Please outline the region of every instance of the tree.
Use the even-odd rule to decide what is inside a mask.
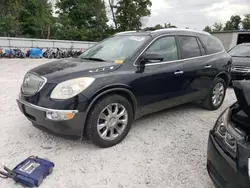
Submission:
[[[20,0],[0,0],[0,36],[17,37],[19,34],[20,36],[19,19],[18,21],[19,13],[21,8],[21,4]]]
[[[203,31],[210,32],[212,31],[212,28],[210,26],[206,26],[203,30]]]
[[[160,24],[157,24],[154,28],[154,30],[161,29],[165,28]]]
[[[174,25],[171,25],[171,23],[166,24],[165,22],[164,27],[165,28],[178,28]]]
[[[130,30],[134,30],[138,29],[142,26],[141,19],[141,18],[145,16],[149,16],[151,13],[150,8],[152,4],[150,0],[118,0],[117,5],[116,4],[117,9],[115,15],[116,15],[116,19],[118,30],[123,31]]]
[[[223,24],[221,23],[214,22],[216,23],[213,25],[213,31],[216,32],[224,30],[223,29]]]
[[[230,20],[226,22],[224,29],[225,30],[239,30],[239,26],[241,21],[241,17],[238,15],[234,15],[232,16],[231,16]]]
[[[244,18],[242,22],[243,28],[243,29],[248,30],[250,30],[250,14],[246,14],[245,16],[244,14]]]
[[[44,38],[48,38],[48,37],[50,33],[50,27],[53,21],[52,10],[52,5],[46,0],[21,0],[22,7],[21,7],[19,15],[19,21],[22,32],[22,35],[27,37]]]
[[[72,0],[60,0],[56,5],[59,10],[59,20],[60,26],[58,29],[58,36],[60,39],[77,40],[82,40],[97,41],[101,40],[107,36],[106,30],[108,29],[107,21],[108,23],[105,7],[105,3],[101,0],[82,0],[74,1],[77,3],[72,4]]]

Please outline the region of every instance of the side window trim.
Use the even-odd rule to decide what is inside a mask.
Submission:
[[[208,55],[207,49],[206,49],[204,44],[202,42],[199,37],[196,37],[197,41],[200,47],[200,44],[203,45],[201,47],[204,49],[205,53],[205,55]]]
[[[207,55],[207,51],[206,53],[204,46],[203,48],[203,45],[200,41],[198,37],[195,37],[197,41],[198,45],[200,49],[200,52],[201,56],[202,56]],[[204,50],[205,54],[203,55],[202,52],[202,48]]]
[[[175,35],[175,39],[177,47],[178,59],[178,60],[182,60],[182,57],[180,45],[178,37],[180,35]]]

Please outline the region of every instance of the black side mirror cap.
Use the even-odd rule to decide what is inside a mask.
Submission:
[[[147,52],[143,54],[142,55],[140,58],[140,62],[141,64],[145,64],[151,61],[158,62],[164,61],[162,60],[164,59],[161,54],[152,52]]]

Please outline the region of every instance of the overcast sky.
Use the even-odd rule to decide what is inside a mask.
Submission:
[[[183,28],[188,27],[192,29],[202,30],[206,25],[212,25],[216,22],[220,22],[224,23],[229,20],[231,15],[239,14],[238,15],[250,14],[250,0],[152,0],[151,15],[147,22],[147,26],[153,26],[159,23],[159,24],[170,23],[178,27]]]

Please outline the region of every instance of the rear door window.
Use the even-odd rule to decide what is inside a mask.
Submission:
[[[191,36],[178,36],[179,44],[180,44],[181,54],[182,59],[184,59],[196,57],[201,56],[201,52],[197,41],[195,37]]]
[[[206,48],[207,54],[212,54],[221,52],[225,49],[224,48],[220,40],[217,38],[210,36],[201,36],[199,37],[205,48]]]

